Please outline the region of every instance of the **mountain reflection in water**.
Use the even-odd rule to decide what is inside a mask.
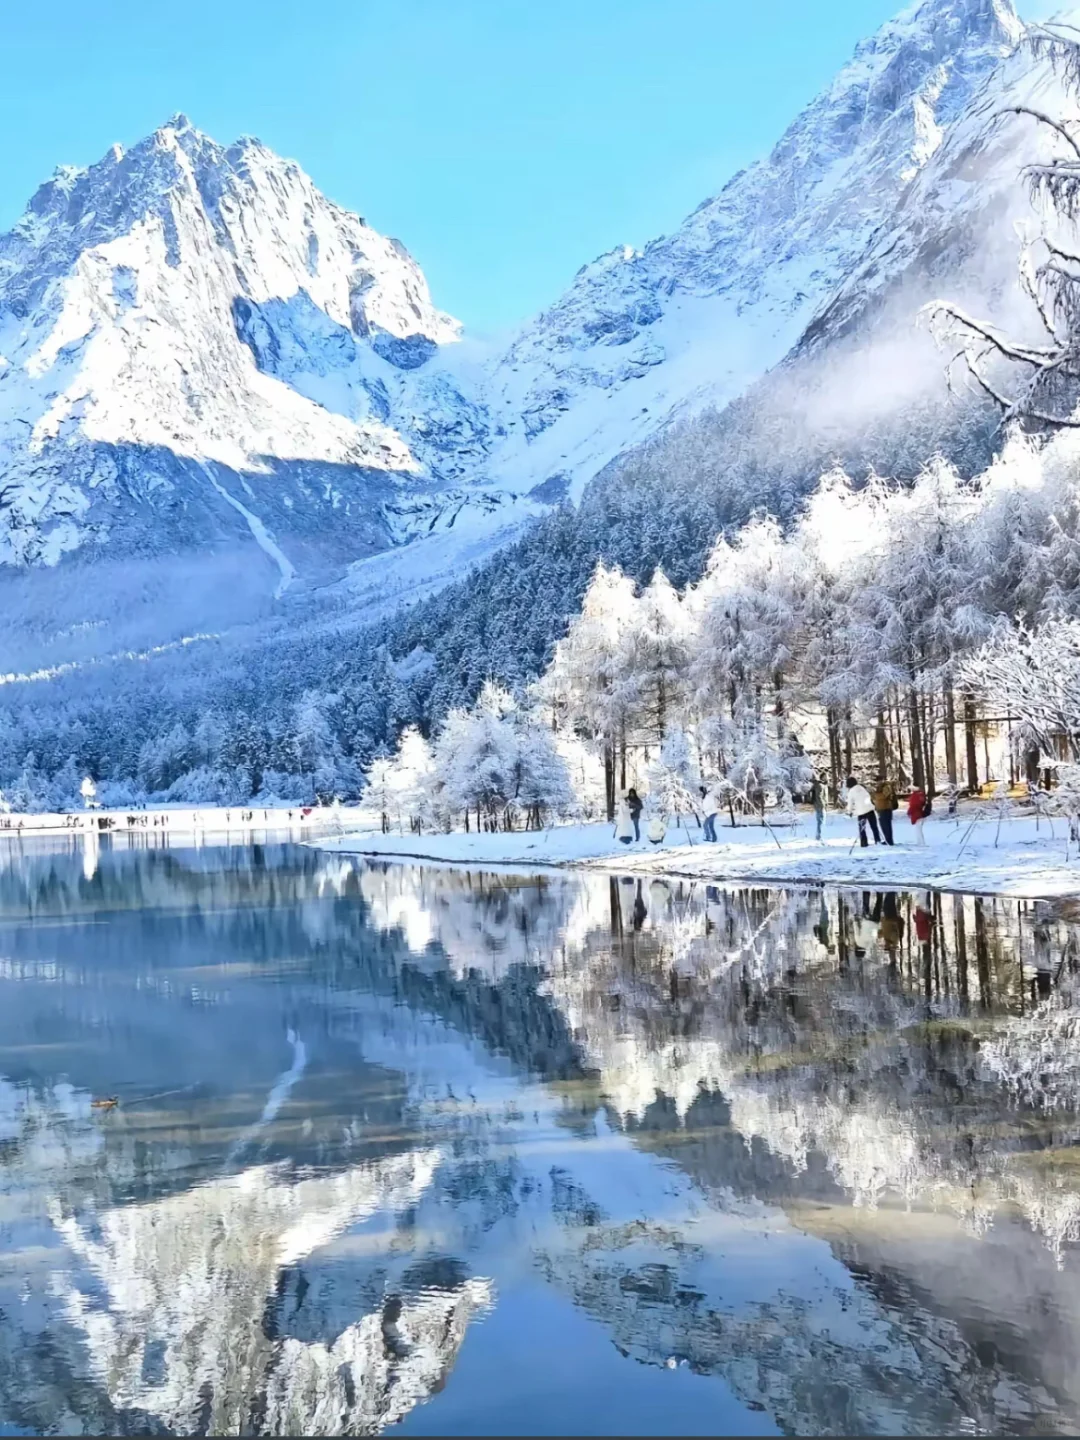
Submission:
[[[395,1423],[423,1433],[570,1431],[744,1433],[1074,1433],[1080,1425],[1080,944],[1067,909],[975,897],[739,889],[556,872],[522,876],[360,862],[285,845],[194,850],[0,848],[0,1422],[34,1432],[369,1434]]]

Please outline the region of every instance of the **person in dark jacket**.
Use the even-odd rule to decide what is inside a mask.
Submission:
[[[635,788],[631,787],[628,791],[626,798],[635,833],[635,841],[640,841],[640,819],[643,808],[643,802]]]

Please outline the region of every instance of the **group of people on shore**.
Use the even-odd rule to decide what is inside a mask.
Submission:
[[[628,844],[641,841],[641,821],[645,803],[635,787],[631,787],[621,797],[616,808],[615,825],[615,836],[621,843]],[[719,786],[700,786],[703,838],[714,843],[718,839],[715,829],[716,820],[721,808],[722,798]],[[654,815],[648,821],[646,829],[647,839],[653,844],[661,844],[666,836],[667,822],[662,816]]]
[[[856,821],[859,844],[868,847],[868,834],[872,834],[875,844],[894,845],[894,815],[900,805],[900,798],[893,782],[882,776],[871,791],[853,775],[846,778],[846,811]],[[636,788],[630,787],[621,797],[616,808],[615,837],[626,845],[641,841],[641,822],[645,803]],[[700,787],[703,838],[707,841],[717,842],[716,821],[724,802],[721,786],[704,786]],[[914,826],[916,843],[925,847],[924,824],[932,809],[931,802],[922,787],[915,787],[909,795],[906,808],[910,823]],[[816,839],[821,840],[826,806],[824,785],[815,773],[811,784],[809,798],[815,815]],[[651,844],[661,844],[665,838],[667,826],[665,819],[657,815],[648,820],[646,835]]]
[[[875,844],[894,845],[893,817],[900,804],[896,788],[887,778],[881,777],[872,792],[854,776],[848,776],[846,782],[847,813],[856,820],[860,847],[868,847],[868,832],[873,835]],[[915,827],[916,844],[926,846],[924,824],[932,809],[931,802],[923,789],[917,786],[912,789],[907,802],[908,821]],[[820,838],[820,821],[818,832]]]

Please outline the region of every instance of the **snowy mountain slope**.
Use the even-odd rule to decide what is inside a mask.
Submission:
[[[566,294],[519,335],[494,371],[494,397],[507,416],[507,440],[492,453],[505,483],[526,485],[544,472],[569,474],[578,487],[605,462],[656,430],[673,411],[729,400],[785,355],[819,307],[848,275],[914,178],[933,156],[943,136],[1023,33],[1009,0],[923,0],[863,42],[829,88],[796,119],[769,157],[737,175],[672,233],[638,250],[622,247],[583,268]]]
[[[1032,201],[1021,173],[1023,166],[1060,154],[1061,143],[1028,115],[1015,113],[1018,106],[1074,120],[1080,113],[1047,60],[1036,61],[1022,49],[1007,58],[946,133],[933,159],[911,181],[888,224],[882,227],[803,336],[795,353],[809,357],[836,338],[866,327],[868,317],[884,317],[891,309],[908,321],[925,298],[943,295],[984,315],[990,309],[998,323],[1024,327],[1039,323],[1017,280],[1022,245],[1054,222],[1044,207]]]
[[[1032,69],[1030,56],[1013,53],[1024,29],[1007,0],[926,0],[866,40],[830,87],[800,115],[769,157],[738,175],[673,233],[637,251],[622,246],[582,270],[567,293],[522,332],[492,365],[486,391],[488,413],[499,420],[485,474],[526,501],[500,505],[496,530],[473,509],[458,530],[356,563],[346,592],[377,611],[423,595],[520,530],[538,498],[578,497],[594,475],[616,490],[625,482],[625,461],[678,420],[735,400],[739,404],[704,445],[745,456],[760,473],[783,447],[796,470],[801,452],[808,469],[832,463],[858,431],[879,431],[879,451],[907,442],[901,472],[937,448],[963,450],[970,421],[947,402],[941,354],[917,323],[919,304],[938,293],[969,296],[981,286],[1014,299],[1017,247],[1007,224],[1003,244],[993,225],[1002,214],[1032,216],[1015,177],[1031,135],[1022,129],[999,139],[994,173],[957,158],[967,143],[978,145],[1003,62],[1018,81]],[[889,247],[896,225],[919,211],[911,196],[924,191],[936,197],[923,222],[938,233],[933,245]],[[819,325],[838,292],[847,293],[848,324]],[[893,423],[905,409],[926,411],[916,428]],[[877,254],[874,277],[843,288]],[[951,236],[950,194],[961,212]],[[890,465],[871,448],[870,463]]]
[[[872,469],[898,476],[914,476],[934,452],[944,454],[968,474],[983,469],[1001,440],[999,417],[953,359],[957,348],[938,345],[925,307],[946,298],[1017,337],[1040,340],[1038,315],[1020,281],[1025,243],[1055,224],[1044,206],[1032,199],[1022,174],[1024,165],[1060,154],[1061,143],[1017,106],[1077,118],[1078,106],[1065,93],[1051,65],[1020,48],[1004,60],[942,137],[936,150],[903,191],[889,217],[784,358],[717,416],[695,422],[698,436],[670,436],[647,461],[654,470],[672,462],[679,447],[705,449],[712,458],[714,483],[754,485],[754,503],[775,506],[779,495],[799,495],[838,459],[857,474]]]

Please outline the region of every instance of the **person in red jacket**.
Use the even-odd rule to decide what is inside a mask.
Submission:
[[[923,846],[927,844],[924,833],[924,825],[927,812],[927,798],[923,788],[917,787],[911,793],[907,805],[909,819],[915,827],[916,833],[916,843]]]

